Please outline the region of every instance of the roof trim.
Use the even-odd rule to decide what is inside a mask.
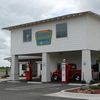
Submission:
[[[86,12],[75,13],[61,16],[56,17],[42,20],[28,23],[18,25],[6,27],[1,29],[10,30],[11,31],[12,30],[21,28],[30,27],[36,25],[45,24],[43,23],[51,22],[55,21],[62,20],[74,17],[81,16],[87,14],[89,14],[94,16],[100,18],[100,15],[90,11],[86,11]]]

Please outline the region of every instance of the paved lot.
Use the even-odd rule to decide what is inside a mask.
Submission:
[[[29,84],[24,82],[18,83],[14,82],[16,83],[5,82],[1,82],[0,85],[0,100],[62,100],[60,99],[65,100],[77,100],[75,99],[67,98],[69,99],[63,98],[59,98],[55,97],[43,96],[46,94],[58,92],[66,88],[76,87],[74,86],[70,86],[63,84],[54,84],[50,83],[44,84]]]

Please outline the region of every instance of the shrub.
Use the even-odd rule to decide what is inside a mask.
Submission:
[[[97,89],[100,89],[100,86],[96,85],[97,86],[89,86],[90,89],[95,89],[93,90]]]
[[[97,82],[95,80],[91,80],[89,84],[95,84]]]
[[[100,88],[100,83],[98,85]]]
[[[84,80],[81,81],[82,84],[86,84],[86,81]]]
[[[83,86],[80,87],[80,90],[84,90],[88,89],[88,87],[83,85]]]

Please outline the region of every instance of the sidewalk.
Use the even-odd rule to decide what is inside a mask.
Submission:
[[[0,82],[10,81],[9,80],[11,79],[9,78],[0,78]]]

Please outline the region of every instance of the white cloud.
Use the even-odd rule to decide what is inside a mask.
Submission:
[[[89,11],[93,11],[99,13],[100,13],[100,0],[79,0],[78,8],[80,12],[81,11],[85,10],[86,12],[86,10]]]
[[[7,33],[4,31],[0,30],[0,66],[9,66],[11,64],[9,62],[4,60],[4,58],[8,57],[9,55],[10,57],[10,33],[9,32]]]

